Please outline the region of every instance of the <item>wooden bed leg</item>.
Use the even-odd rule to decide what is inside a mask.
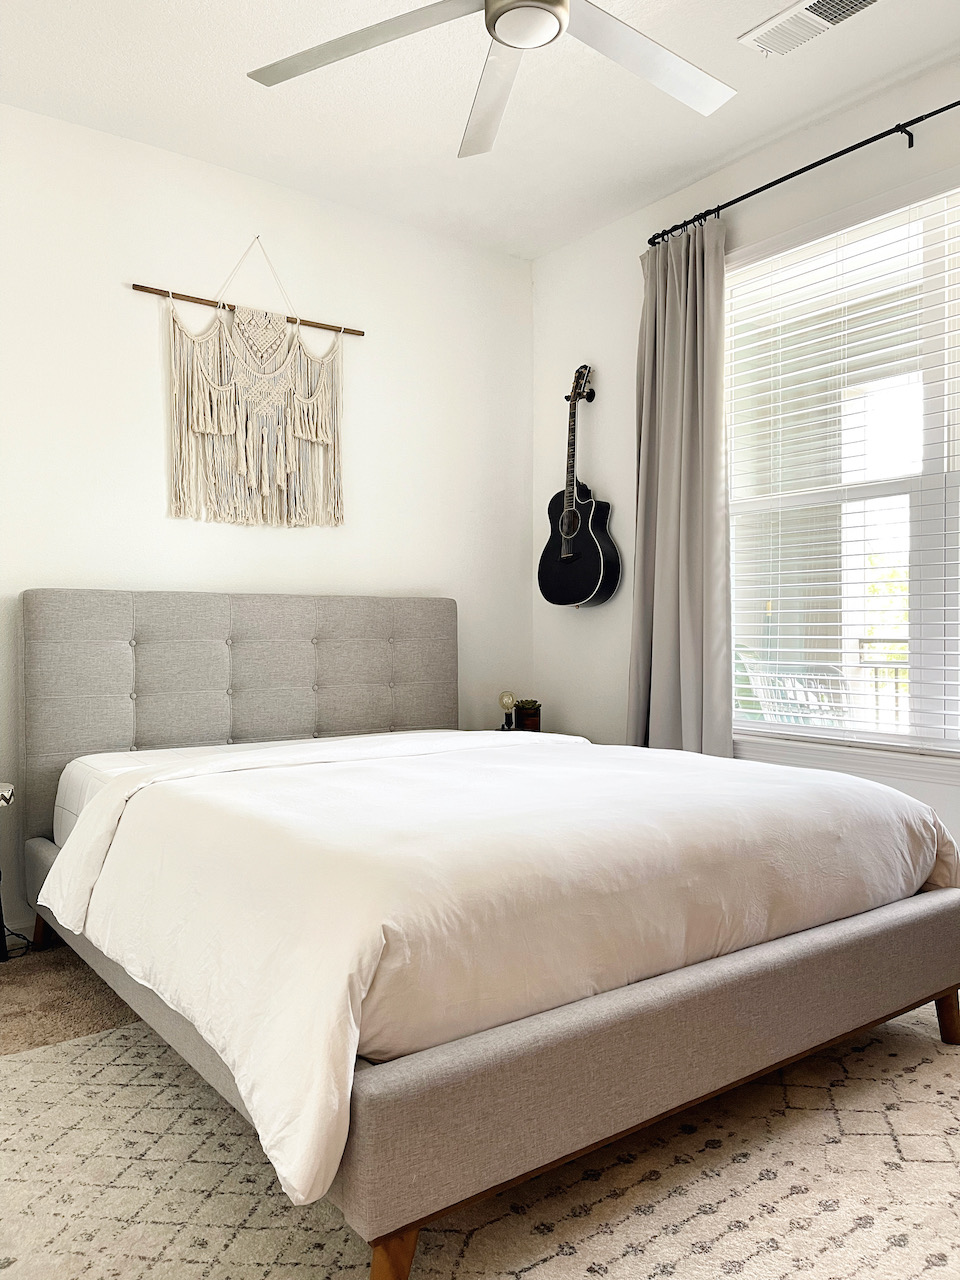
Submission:
[[[418,1241],[419,1229],[415,1227],[388,1235],[372,1243],[372,1254],[370,1280],[408,1280]]]
[[[43,950],[52,945],[54,933],[51,927],[43,917],[37,914],[36,919],[32,945],[34,950]]]
[[[945,1044],[960,1045],[960,1003],[958,1003],[958,991],[955,989],[940,997],[935,1001],[941,1039]]]

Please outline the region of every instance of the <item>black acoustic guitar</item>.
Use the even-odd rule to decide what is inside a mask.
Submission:
[[[539,563],[538,579],[541,593],[549,603],[568,606],[590,606],[602,604],[611,598],[620,582],[621,566],[619,553],[608,531],[611,504],[595,500],[590,489],[576,478],[576,451],[577,405],[582,400],[593,402],[595,391],[587,388],[591,372],[590,366],[583,365],[577,369],[569,397],[568,439],[565,489],[555,494],[547,506],[551,532]]]

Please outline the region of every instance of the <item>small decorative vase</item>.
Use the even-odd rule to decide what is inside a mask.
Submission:
[[[541,728],[541,708],[524,708],[518,706],[515,710],[517,730],[522,731],[539,732]]]

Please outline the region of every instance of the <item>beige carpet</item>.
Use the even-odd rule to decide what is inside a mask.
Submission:
[[[67,946],[60,944],[43,951],[31,952],[0,965],[0,1056],[85,1035],[134,1022],[138,1016]]]
[[[591,1280],[647,1280],[672,1276],[680,1280],[785,1280],[798,1276],[818,1280],[960,1280],[960,1050],[940,1045],[932,1012],[927,1009],[731,1094],[425,1229],[413,1275],[421,1280]],[[121,1028],[0,1059],[0,1271],[11,1280],[317,1280],[366,1275],[368,1250],[324,1204],[297,1209],[286,1203],[253,1134],[241,1119],[141,1022]]]

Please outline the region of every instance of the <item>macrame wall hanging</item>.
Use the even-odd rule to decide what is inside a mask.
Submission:
[[[172,374],[172,514],[177,517],[246,525],[306,526],[342,524],[343,514],[340,460],[341,373],[341,330],[324,356],[313,355],[302,343],[300,320],[289,326],[286,315],[237,306],[231,313],[220,300],[254,244],[260,246],[292,316],[297,315],[258,237],[254,239],[215,298],[218,309],[212,325],[200,334],[187,330],[169,297]]]

